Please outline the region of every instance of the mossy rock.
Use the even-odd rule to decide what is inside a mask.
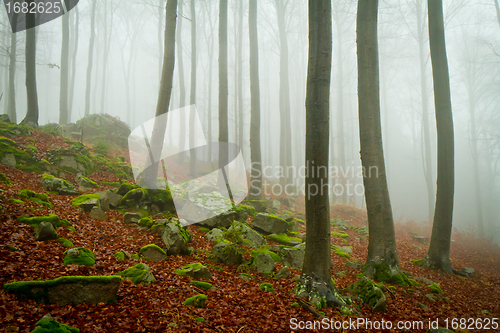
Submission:
[[[251,251],[252,256],[256,256],[258,254],[266,254],[266,253],[270,255],[274,262],[282,262],[282,260],[278,254],[272,251],[268,250],[264,248],[259,248],[261,249],[256,249]]]
[[[79,329],[69,326],[65,324],[61,324],[53,319],[50,314],[45,316],[35,324],[35,330],[30,333],[80,333]]]
[[[348,259],[350,259],[350,257],[349,253],[338,251],[334,252],[335,255]]]
[[[415,280],[408,278],[404,272],[400,271],[395,274],[391,268],[385,263],[380,264],[374,264],[373,266],[375,273],[374,278],[378,281],[384,283],[391,283],[402,287],[409,286],[415,286],[419,285]]]
[[[251,216],[255,216],[256,214],[256,210],[253,206],[242,204],[240,204],[234,207],[233,208],[234,211],[243,211],[247,213],[247,215]]]
[[[342,231],[337,231],[339,232],[331,232],[331,236],[336,237],[338,237],[349,240],[350,238],[350,237],[346,232]]]
[[[166,252],[158,246],[155,244],[150,244],[143,247],[139,250],[139,254],[144,256],[146,259],[154,261],[160,261],[166,258]]]
[[[188,276],[197,279],[204,279],[208,280],[212,279],[212,276],[210,272],[207,267],[200,263],[192,263],[175,270],[174,273],[180,276],[186,277]]]
[[[440,284],[435,283],[430,285],[429,285],[426,287],[432,291],[430,292],[432,292],[439,295],[444,295],[444,293],[439,285]]]
[[[199,281],[192,280],[191,282],[190,280],[190,284],[194,285],[196,287],[202,288],[206,290],[209,290],[214,286],[210,283]]]
[[[37,193],[33,191],[28,189],[25,189],[20,191],[17,195],[22,198],[35,202],[48,208],[51,209],[55,206],[50,202],[46,193]]]
[[[185,300],[184,305],[193,305],[198,308],[204,308],[207,298],[207,296],[203,294],[199,294]]]
[[[154,225],[153,219],[150,217],[142,217],[139,222],[138,224],[141,226],[145,227],[149,229],[150,228]]]
[[[75,245],[70,241],[64,238],[58,238],[57,241],[58,242],[64,246],[67,247],[71,247]]]
[[[95,264],[95,257],[94,253],[90,250],[86,248],[82,247],[73,248],[68,250],[64,252],[65,256],[63,260],[63,265],[73,264],[91,266]]]
[[[385,313],[387,310],[387,301],[385,296],[381,289],[374,282],[367,278],[368,277],[363,276],[357,281],[346,288],[349,293],[353,295],[359,295],[363,302],[371,307],[374,312],[380,311]]]
[[[0,173],[0,182],[5,183],[3,184],[10,185],[12,183],[7,177],[4,173]]]
[[[14,123],[12,123],[0,122],[0,135],[11,137],[16,137],[20,135],[24,136],[28,136],[32,135],[32,132],[29,126],[23,125],[18,125]]]
[[[205,319],[203,317],[199,317],[195,319],[195,322],[205,322]]]
[[[8,202],[21,205],[25,205],[25,202],[21,200],[13,198],[12,198],[8,200],[10,201]]]
[[[51,222],[54,227],[55,228],[63,226],[68,226],[70,225],[69,221],[65,220],[66,219],[61,220],[58,216],[54,214],[51,214],[47,216],[40,216],[30,217],[26,215],[23,215],[17,218],[19,222],[27,224],[33,227],[37,228],[40,223],[45,222]]]
[[[149,285],[150,283],[157,282],[149,267],[146,264],[140,263],[136,265],[117,273],[117,275],[121,276],[126,279],[130,279],[134,284],[142,284]]]
[[[121,251],[117,252],[113,255],[117,258],[118,261],[124,261],[125,259],[125,254]]]
[[[282,233],[280,234],[272,234],[267,237],[268,239],[284,245],[297,245],[301,243],[302,243],[302,239],[288,236],[287,234]]]
[[[91,193],[93,194],[88,194],[82,195],[77,197],[72,200],[72,206],[79,206],[84,203],[92,199],[99,199],[99,193]]]
[[[273,287],[273,285],[269,283],[262,283],[259,287],[260,290],[269,292],[273,292],[276,290]]]

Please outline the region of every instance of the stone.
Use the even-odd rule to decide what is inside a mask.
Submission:
[[[258,273],[265,274],[269,274],[275,271],[276,268],[273,260],[269,253],[257,253],[253,258],[252,268],[256,270]]]
[[[252,279],[252,277],[248,274],[243,274],[245,273],[241,274],[240,273],[239,278],[240,278],[246,281],[251,281]]]
[[[265,212],[267,209],[267,204],[265,200],[248,200],[244,202],[244,204],[252,206],[256,211],[257,212]]]
[[[45,189],[49,191],[55,191],[59,193],[57,194],[64,195],[78,195],[79,191],[75,189],[73,184],[65,180],[51,176],[53,175],[44,174],[40,182]]]
[[[14,294],[21,299],[34,299],[45,303],[74,304],[80,304],[84,303],[89,304],[107,303],[116,299],[118,290],[122,279],[120,276],[65,276],[53,280],[45,281],[24,281],[4,284],[3,287],[6,291]]]
[[[101,192],[99,195],[99,199],[106,200],[108,200],[110,208],[116,208],[119,204],[123,196],[114,192],[110,190],[109,190],[105,192]]]
[[[105,212],[99,207],[93,207],[90,213],[89,217],[93,219],[102,220],[104,221],[108,219],[108,218]]]
[[[92,188],[97,188],[99,187],[97,183],[93,182],[89,179],[83,176],[79,173],[75,178],[75,180],[79,187],[80,187],[84,190]]]
[[[276,211],[280,209],[281,207],[281,202],[279,200],[273,199],[269,199],[268,202],[268,206],[272,207],[270,208]]]
[[[373,312],[387,312],[387,300],[384,294],[381,289],[376,286],[371,280],[364,276],[357,281],[346,288],[347,291],[352,295],[359,295],[363,302],[371,307]]]
[[[0,164],[7,165],[5,166],[15,167],[17,163],[14,154],[10,153],[6,153],[3,158],[0,160]]]
[[[210,230],[205,236],[208,240],[214,242],[224,237],[223,234],[222,230],[217,228],[213,228],[215,229]]]
[[[356,262],[350,261],[346,261],[344,264],[348,267],[354,269],[360,269],[364,266],[361,264]]]
[[[476,274],[476,272],[474,268],[463,268],[463,271],[468,274]]]
[[[0,117],[0,122],[10,123],[11,121],[10,122],[10,117],[6,114],[1,114]]]
[[[64,252],[65,256],[63,260],[63,265],[73,264],[91,266],[95,264],[95,257],[94,253],[90,250],[86,248],[82,247],[78,247],[76,248],[72,248]]]
[[[417,276],[412,278],[416,281],[422,282],[428,285],[431,285],[435,283],[435,282],[432,281],[424,277],[421,277]]]
[[[90,199],[80,204],[80,209],[81,207],[82,211],[87,213],[91,212],[93,208],[98,206],[98,200],[96,199]]]
[[[35,238],[37,241],[54,240],[58,238],[58,236],[51,222],[41,222],[35,232]]]
[[[283,265],[287,266],[293,269],[302,270],[302,268],[304,260],[304,256],[305,252],[302,250],[298,248],[290,248],[284,247],[286,248],[282,248],[279,252],[280,257],[282,260]]]
[[[232,221],[242,221],[240,222],[246,221],[247,217],[247,213],[243,211],[226,211],[219,215],[214,216],[198,223],[199,226],[210,228],[230,228]]]
[[[242,247],[236,244],[230,243],[220,243],[215,245],[212,249],[213,259],[216,262],[223,263],[229,265],[238,265],[242,263],[243,257],[242,253],[243,251]]]
[[[274,279],[279,279],[288,278],[291,274],[290,269],[286,266],[279,271],[278,271],[274,277]]]
[[[140,213],[134,212],[126,212],[124,216],[124,223],[127,224],[138,224],[142,216]]]
[[[148,285],[151,283],[156,282],[156,280],[148,265],[141,263],[138,264],[116,274],[121,276],[125,279],[129,279],[136,284],[141,284]]]
[[[165,245],[166,250],[168,255],[177,255],[185,251],[188,241],[183,234],[188,232],[184,230],[180,230],[183,228],[177,223],[173,221],[165,225],[165,228],[161,236],[162,240]]]
[[[166,253],[162,249],[155,245],[148,245],[140,249],[139,253],[142,255],[147,259],[152,261],[157,262],[164,260],[166,256]]]
[[[99,207],[104,211],[108,211],[110,208],[110,199],[106,197],[102,197],[101,194],[103,193],[100,193],[99,196]]]
[[[60,168],[68,170],[72,170],[72,172],[80,172],[84,173],[85,171],[85,166],[77,162],[75,156],[71,155],[62,155],[58,164]]]
[[[227,230],[229,231],[233,231],[231,230],[237,229],[239,234],[242,239],[246,239],[252,242],[251,247],[256,248],[267,243],[266,239],[257,232],[249,227],[246,223],[236,222],[234,222],[233,226],[232,226]]]
[[[340,252],[349,253],[349,254],[352,253],[352,247],[348,246],[340,246],[342,247],[338,247],[338,248]]]
[[[266,214],[260,213],[257,214],[252,222],[252,227],[257,230],[267,234],[277,234],[286,233],[290,225],[284,220],[276,216],[271,214]]]
[[[175,270],[175,273],[181,276],[188,276],[193,278],[194,279],[203,279],[208,280],[212,279],[212,276],[208,268],[200,263],[192,263],[185,266]]]

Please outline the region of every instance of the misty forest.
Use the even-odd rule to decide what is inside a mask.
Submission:
[[[0,299],[0,330],[7,332],[288,332],[329,330],[341,332],[499,332],[500,267],[500,0],[124,0],[8,0],[0,4]],[[49,8],[61,10],[48,18]]]

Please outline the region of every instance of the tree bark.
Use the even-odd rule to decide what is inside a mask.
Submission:
[[[259,73],[258,50],[257,10],[257,0],[251,0],[249,3],[249,29],[250,51],[250,78],[251,100],[251,114],[250,137],[251,162],[251,174],[249,200],[257,200],[261,199],[262,185],[262,168],[261,153],[260,130],[260,92]]]
[[[69,13],[65,13],[62,18],[62,40],[61,57],[60,80],[60,105],[59,124],[67,124],[69,119],[68,100],[68,89],[69,55]]]
[[[26,30],[26,52],[25,56],[26,62],[26,79],[27,101],[27,113],[21,124],[25,124],[31,126],[38,126],[39,113],[38,98],[36,80],[36,27]],[[26,16],[26,22],[27,26],[35,26],[36,14],[27,13]],[[35,1],[33,0],[29,1],[29,6]]]
[[[428,13],[429,35],[432,70],[433,74],[435,110],[436,115],[438,156],[436,202],[433,225],[431,240],[428,252],[423,261],[423,266],[441,270],[448,273],[454,272],[449,259],[452,227],[454,186],[454,135],[448,65],[446,51],[443,13],[442,0],[428,0]]]
[[[378,0],[358,0],[357,25],[358,85],[359,120],[359,125],[362,165],[364,169],[363,179],[365,190],[370,238],[369,236],[368,255],[365,268],[365,274],[369,277],[375,277],[380,270],[389,270],[392,275],[400,274],[392,211],[387,184],[381,129],[379,74],[379,62],[377,32]],[[371,174],[375,169],[376,175]]]
[[[227,59],[228,55],[227,44],[227,26],[228,4],[227,0],[220,0],[219,19],[219,142],[228,142],[228,80]],[[226,164],[227,154],[221,153],[219,162],[220,166],[225,166]]]
[[[91,15],[90,39],[89,43],[88,60],[86,78],[85,104],[85,116],[88,116],[90,113],[90,102],[91,86],[91,82],[93,62],[94,43],[95,37],[95,18],[96,4],[97,0],[93,0],[92,4]]]
[[[238,19],[239,17],[238,24],[237,57],[238,66],[237,64],[238,71],[237,78],[237,95],[238,100],[237,107],[238,123],[236,124],[238,127],[238,144],[241,150],[243,156],[245,156],[244,151],[246,149],[244,146],[244,127],[243,104],[243,66],[242,55],[243,33],[243,22],[244,4],[241,2],[239,2]],[[260,110],[260,104],[259,107]],[[260,133],[259,136],[260,139]]]
[[[11,42],[9,58],[9,78],[8,89],[9,93],[8,94],[7,113],[12,123],[17,123],[17,119],[15,93],[15,86],[16,82],[15,78],[16,68],[17,39],[16,33],[10,33],[10,42]],[[17,15],[15,12],[14,15],[13,22],[17,23]]]
[[[190,102],[191,106],[196,105],[196,23],[195,0],[190,0],[191,18],[191,63]],[[189,117],[190,117],[189,144],[191,156],[190,157],[190,171],[191,177],[196,178],[196,169],[197,159],[195,150],[193,149],[195,145],[195,110],[192,106]]]
[[[79,11],[78,6],[75,6],[74,11],[75,21],[73,27],[73,37],[72,39],[74,42],[72,57],[71,62],[71,75],[69,91],[68,104],[68,122],[71,122],[72,109],[73,103],[74,90],[76,74],[76,60],[78,48],[79,38]]]
[[[179,103],[179,108],[185,107],[186,101],[185,83],[184,74],[183,58],[182,41],[182,34],[183,12],[183,0],[179,0],[178,9],[179,19],[177,23],[177,56],[178,62],[179,84],[179,92],[180,96]],[[178,164],[182,165],[184,162],[184,155],[182,152],[185,147],[185,140],[184,133],[181,132],[180,136],[179,147],[180,151]],[[186,118],[184,112],[181,112],[180,117],[180,124],[181,128],[185,128]]]

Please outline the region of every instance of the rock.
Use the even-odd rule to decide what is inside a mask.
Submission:
[[[347,260],[344,264],[348,267],[354,269],[360,269],[364,266],[361,264],[356,262],[350,261]]]
[[[427,237],[419,236],[413,236],[413,238],[414,240],[423,244],[428,244],[429,240]]]
[[[91,266],[95,264],[95,257],[94,253],[90,250],[86,248],[82,247],[73,248],[64,252],[65,256],[63,260],[63,265],[73,264]]]
[[[243,259],[242,253],[243,251],[242,247],[236,244],[230,243],[220,243],[215,245],[212,249],[213,259],[215,262],[224,263],[228,265],[238,265],[242,263]]]
[[[380,288],[379,288],[370,280],[364,276],[357,281],[346,288],[347,291],[352,295],[359,295],[364,303],[372,307],[373,312],[387,312],[387,301],[385,295]]]
[[[300,281],[301,277],[300,275],[295,275],[292,279],[291,278],[292,282],[298,283]]]
[[[290,199],[287,197],[283,197],[285,198],[281,198],[279,199],[280,203],[287,207],[291,207]]]
[[[41,222],[35,232],[35,238],[37,241],[54,240],[58,238],[58,236],[51,222]]]
[[[223,238],[223,233],[221,229],[215,228],[211,230],[204,236],[208,239],[208,240],[214,242],[218,240]]]
[[[156,262],[158,262],[166,258],[166,252],[156,245],[152,244],[144,246],[140,249],[139,254],[143,255],[146,259]]]
[[[90,213],[89,217],[93,219],[103,220],[103,221],[108,219],[108,218],[105,212],[99,207],[93,207]]]
[[[116,274],[126,279],[130,279],[135,284],[143,284],[148,285],[151,283],[156,282],[156,280],[149,267],[149,266],[143,263],[140,263]]]
[[[64,195],[78,195],[79,191],[75,189],[74,185],[67,181],[53,176],[48,174],[44,174],[40,182],[45,189],[49,191],[55,191],[59,193],[57,194]]]
[[[177,222],[172,221],[167,223],[161,237],[165,245],[166,249],[168,255],[177,255],[185,251],[186,245],[189,241],[189,235],[188,231],[184,230],[182,226]]]
[[[252,280],[252,276],[248,274],[243,273],[239,275],[239,279],[240,278],[246,281],[250,281]]]
[[[203,279],[208,280],[212,279],[212,276],[210,272],[206,266],[204,266],[200,263],[192,263],[185,266],[175,270],[175,273],[181,276],[188,276],[193,278],[197,280],[199,279]]]
[[[257,230],[267,234],[275,234],[286,233],[289,227],[288,223],[284,220],[276,216],[271,214],[266,214],[260,213],[257,214],[252,222],[252,227]]]
[[[109,201],[109,206],[112,208],[116,208],[119,204],[123,196],[114,192],[110,190],[109,190],[105,192],[101,192],[99,195],[99,199],[101,200],[105,200]]]
[[[0,160],[0,164],[7,165],[5,166],[15,167],[17,163],[14,154],[10,153],[6,153],[3,158]]]
[[[72,333],[77,333],[80,331],[76,328],[70,327],[69,326],[65,324],[60,324],[57,320],[56,322],[50,314],[46,314],[36,323],[34,332],[37,333],[51,331],[49,332]],[[18,331],[17,329],[16,332]]]
[[[304,256],[305,252],[302,250],[298,248],[290,248],[284,247],[286,248],[282,248],[279,252],[280,257],[282,260],[283,265],[287,266],[293,269],[302,270],[302,268],[304,260]]]
[[[242,221],[240,222],[246,221],[247,217],[247,213],[243,211],[226,211],[219,215],[214,216],[206,220],[199,222],[198,225],[204,227],[211,228],[209,229],[216,228],[230,228],[232,221]]]
[[[99,207],[104,211],[108,211],[110,208],[110,199],[102,196],[102,193],[100,193],[99,196]]]
[[[10,122],[10,117],[6,114],[1,114],[0,117],[0,122],[10,123],[11,121]]]
[[[416,276],[418,277],[414,277],[412,278],[416,281],[419,281],[424,283],[428,285],[431,285],[435,283],[435,282],[432,281],[424,277],[420,277]]]
[[[271,209],[276,211],[280,209],[281,208],[281,204],[279,200],[274,199],[270,198],[266,198],[267,202],[269,207],[270,205]]]
[[[474,268],[463,268],[463,271],[468,274],[476,274],[476,272]]]
[[[349,253],[349,254],[352,253],[352,247],[350,246],[340,246],[342,247],[338,247],[338,249],[340,252]]]
[[[252,206],[258,212],[265,212],[267,209],[267,204],[265,200],[248,200],[244,202],[244,204]]]
[[[142,216],[140,213],[134,212],[126,212],[124,216],[124,223],[127,224],[138,224]]]
[[[301,223],[298,221],[299,220],[294,218],[289,222],[289,226],[288,230],[292,232],[299,232],[300,230]]]
[[[347,230],[349,227],[349,222],[345,220],[339,218],[335,218],[330,220],[330,224],[334,227],[338,228],[342,230]]]
[[[203,222],[212,218],[215,217],[222,212],[228,212],[232,208],[230,200],[224,197],[218,192],[207,194],[204,196],[196,197],[192,198],[191,196],[185,200],[182,198],[173,198],[176,206],[183,200],[182,208],[178,212],[178,216],[188,221],[190,224],[195,223]],[[223,223],[227,223],[224,219]],[[217,228],[217,225],[213,226]]]
[[[289,237],[287,234],[283,233],[281,234],[272,234],[268,236],[268,240],[276,242],[283,245],[295,246],[301,244],[302,240],[298,238],[293,237]]]
[[[75,173],[82,172],[80,173],[85,173],[85,166],[82,164],[77,162],[76,157],[72,155],[62,155],[58,164],[59,167],[68,171]]]
[[[85,303],[90,304],[107,303],[116,299],[118,290],[122,279],[120,276],[64,276],[54,280],[42,281],[23,281],[3,284],[3,287],[6,291],[14,294],[21,299],[34,299],[45,303],[76,304],[80,304]]]
[[[93,208],[98,206],[98,200],[96,199],[90,199],[80,204],[80,209],[81,207],[82,211],[87,213],[91,212]]]
[[[252,268],[256,270],[258,272],[262,274],[269,274],[275,271],[276,267],[274,262],[271,256],[267,253],[257,253],[253,258]]]
[[[76,175],[75,181],[77,182],[78,186],[82,188],[84,190],[92,188],[98,188],[99,186],[98,184],[83,176],[80,173]]]
[[[252,242],[251,247],[256,248],[267,243],[266,239],[257,232],[249,227],[246,223],[236,222],[227,231],[238,230],[238,233],[242,239],[246,239]]]
[[[278,271],[274,277],[274,279],[278,279],[287,278],[291,275],[290,269],[286,266],[279,271]]]

